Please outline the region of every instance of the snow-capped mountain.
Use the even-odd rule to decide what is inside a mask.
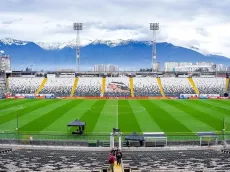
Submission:
[[[56,43],[58,42],[54,43],[56,42],[51,43],[37,42],[36,44],[38,45],[45,50],[56,50],[60,49],[60,48],[62,44],[60,43]]]
[[[120,39],[116,40],[100,40],[96,39],[98,40],[91,40],[86,43],[81,43],[81,47],[83,47],[87,46],[91,44],[93,45],[97,45],[101,44],[102,45],[106,45],[110,47],[122,46],[127,45],[130,43],[135,43],[144,44],[150,46],[152,45],[152,41],[137,41],[129,39],[130,40],[124,40]],[[65,42],[35,42],[38,46],[45,50],[60,50],[64,48],[75,48],[76,46],[76,40],[75,39]],[[6,39],[0,39],[0,42],[4,43],[6,45],[13,45],[11,44],[20,45],[25,45],[32,42],[27,41],[23,41],[9,38],[4,38]],[[196,47],[192,46],[190,47],[185,47],[185,48],[191,49],[204,55],[209,55],[209,53]]]
[[[138,42],[130,39],[131,40],[123,40],[119,39],[117,40],[97,40],[93,41],[90,43],[89,44],[97,45],[98,44],[102,44],[106,45],[110,47],[114,47],[124,45],[130,44],[128,43],[133,42]]]
[[[6,54],[9,54],[14,69],[20,69],[33,64],[35,69],[45,69],[49,69],[66,68],[66,66],[71,66],[75,67],[76,59],[76,40],[72,40],[64,43],[38,43],[16,40],[7,38],[7,39],[0,39],[0,50],[4,50]],[[95,64],[113,64],[122,66],[138,68],[143,67],[148,68],[151,66],[152,56],[152,45],[151,41],[118,40],[94,40],[82,45],[81,46],[81,51],[80,56],[81,66],[87,67],[91,67]],[[175,46],[170,43],[163,42],[161,43],[157,43],[157,61],[160,62],[163,68],[164,61],[174,61],[178,62],[182,61],[195,62],[211,62],[219,64],[224,64],[230,67],[230,58],[225,57],[223,56],[206,54],[196,47],[183,47]]]
[[[25,45],[29,43],[28,41],[23,41],[9,38],[3,38],[5,39],[0,39],[0,42],[4,43],[2,44],[11,45],[13,44],[18,45]]]
[[[76,47],[76,40],[71,40],[67,42],[55,42],[51,43],[39,42],[35,43],[38,45],[42,48],[46,50],[59,50],[64,48],[67,47],[73,48]],[[110,47],[114,47],[122,45],[126,45],[131,42],[136,42],[138,41],[130,40],[123,40],[119,39],[117,40],[95,40],[93,41],[91,40],[86,43],[85,44],[81,43],[81,47],[84,47],[90,44],[95,45],[99,44],[103,44],[108,46]],[[144,40],[143,43],[150,44],[152,43],[149,41],[144,42]]]

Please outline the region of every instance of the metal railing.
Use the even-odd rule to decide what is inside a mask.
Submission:
[[[0,144],[20,144],[31,145],[29,144],[37,145],[41,145],[64,146],[74,146],[95,147],[99,146],[102,147],[110,147],[110,133],[85,133],[81,135],[62,134],[46,133],[31,133],[9,132],[0,133]],[[148,139],[141,145],[148,147],[181,146],[201,146],[199,145],[209,146],[218,144],[219,145],[226,145],[226,143],[230,144],[230,135],[230,132],[220,133],[216,134],[216,137],[206,137],[201,140],[199,136],[192,134],[185,134],[181,133],[169,134],[167,136],[167,145],[165,140],[155,139]],[[129,141],[125,140],[125,135],[123,132],[122,139],[122,146],[124,147],[129,146],[134,147],[138,147],[142,144],[138,141]],[[118,138],[115,138],[115,145],[119,144],[118,143]],[[217,137],[217,142],[215,141]]]

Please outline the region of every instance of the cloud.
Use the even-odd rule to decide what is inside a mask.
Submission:
[[[205,37],[209,36],[209,34],[205,29],[201,28],[196,28],[196,32],[201,35]]]
[[[12,24],[14,22],[12,21],[2,21],[2,24]]]
[[[81,32],[81,42],[86,42],[90,40],[101,39],[111,40],[120,39],[151,40],[153,34],[149,29],[149,22],[160,22],[160,29],[157,34],[157,40],[172,43],[179,46],[192,47],[196,47],[205,52],[211,53],[220,52],[224,55],[230,57],[229,45],[230,43],[230,36],[229,32],[230,28],[230,0],[223,0],[219,1],[213,0],[190,0],[188,1],[182,0],[116,0],[112,1],[108,0],[86,0],[82,1],[70,0],[5,0],[1,2],[0,11],[0,30],[2,37],[11,36],[12,38],[31,41],[58,42],[66,42],[75,38],[76,34],[73,30],[72,25],[75,22],[83,22],[83,29]]]
[[[3,21],[2,20],[2,24],[5,25],[13,24],[14,23],[19,22],[23,19],[20,18],[18,19],[11,20]]]

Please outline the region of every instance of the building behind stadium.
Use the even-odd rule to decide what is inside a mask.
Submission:
[[[194,72],[198,71],[211,72],[225,72],[229,69],[223,64],[216,64],[209,62],[198,62],[194,63],[190,62],[165,62],[164,65],[165,71],[168,72]]]
[[[10,59],[9,55],[4,54],[4,52],[2,49],[0,52],[0,71],[6,71],[11,70],[11,66]]]

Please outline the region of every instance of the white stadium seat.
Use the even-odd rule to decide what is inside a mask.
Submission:
[[[47,82],[41,91],[40,94],[54,94],[56,96],[70,96],[72,88],[74,82],[74,78],[48,78]]]
[[[78,96],[98,96],[99,98],[101,91],[101,82],[102,78],[98,77],[79,77],[79,79],[76,90],[75,89],[75,94],[73,95]]]
[[[226,78],[193,78],[194,81],[198,89],[200,94],[220,94],[224,93],[225,86],[226,80]]]
[[[183,78],[167,77],[162,77],[161,80],[162,85],[164,92],[166,96],[179,96],[181,94],[195,94],[194,90],[193,89],[188,80],[188,78]]]
[[[43,80],[43,78],[37,77],[30,78],[16,77],[10,77],[9,80],[9,88],[12,95],[19,94],[34,94],[36,92],[40,85]]]
[[[137,78],[133,78],[134,88],[135,96],[161,96],[161,95],[158,84],[157,85],[157,81],[155,77],[142,77],[144,78],[139,77]]]
[[[30,78],[26,77],[9,77],[9,90],[13,95],[18,94],[34,94],[38,89],[42,82],[44,78],[42,77],[34,77]],[[165,96],[178,96],[181,94],[195,94],[193,89],[189,82],[188,78],[162,77],[161,80],[162,85]],[[57,78],[49,78],[43,88],[40,92],[40,94],[53,94],[56,96],[70,96],[72,88],[73,87],[75,78]],[[131,96],[130,89],[129,77],[107,77],[106,80],[104,96],[121,97],[127,97]],[[156,77],[133,77],[134,96],[161,96],[160,90],[157,81]],[[75,91],[74,96],[101,96],[102,78],[100,77],[79,77],[78,83]],[[224,93],[226,78],[193,78],[195,84],[201,94],[220,94]],[[0,95],[3,95],[6,91],[6,84],[4,78],[0,78]]]

